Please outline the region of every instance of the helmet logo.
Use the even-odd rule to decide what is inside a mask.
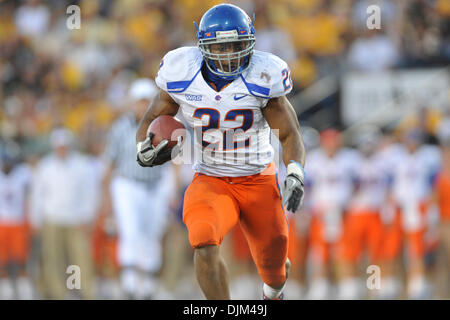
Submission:
[[[238,39],[238,35],[237,30],[230,30],[228,31],[217,31],[216,33],[216,37],[218,40],[231,39]]]

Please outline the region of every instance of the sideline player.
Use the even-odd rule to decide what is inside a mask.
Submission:
[[[309,255],[312,268],[312,277],[307,295],[307,299],[330,299],[333,292],[333,284],[339,282],[342,269],[343,243],[343,226],[344,214],[352,196],[354,176],[353,169],[356,157],[355,151],[344,147],[342,134],[335,129],[326,129],[320,133],[320,147],[313,152],[308,154],[307,171],[308,169],[307,186],[310,191],[311,220],[309,234]]]
[[[28,195],[31,179],[31,172],[28,166],[19,162],[19,157],[20,149],[18,145],[10,140],[1,145],[0,188],[0,299],[33,299],[33,288],[26,271],[26,264],[28,260],[29,247],[28,208]]]
[[[195,133],[194,145],[201,151],[200,158],[195,159],[196,174],[185,195],[183,220],[188,229],[190,242],[195,251],[194,260],[197,279],[206,299],[230,299],[226,266],[219,252],[219,247],[225,235],[239,222],[247,240],[259,274],[264,283],[263,294],[265,299],[282,299],[290,262],[287,258],[288,238],[288,226],[282,203],[286,204],[289,211],[296,212],[303,198],[305,152],[296,115],[286,96],[292,89],[289,67],[283,60],[269,53],[253,50],[255,39],[253,22],[243,10],[231,4],[221,4],[210,9],[205,13],[197,27],[198,47],[184,47],[171,51],[163,58],[156,80],[157,85],[161,88],[159,100],[149,107],[136,134],[138,162],[144,166],[155,166],[170,160],[170,150],[161,151],[168,142],[163,140],[156,148],[152,144],[152,134],[146,138],[146,131],[150,123],[160,115],[176,115],[178,111]],[[284,185],[283,198],[279,189],[273,163],[273,149],[270,144],[270,129],[277,129],[283,148],[283,160],[287,167],[287,175]]]
[[[440,167],[440,159],[439,150],[434,146],[424,144],[423,133],[418,129],[411,129],[404,133],[404,137],[405,146],[402,154],[400,153],[394,173],[394,178],[392,188],[395,200],[401,212],[401,219],[404,244],[406,245],[408,261],[407,276],[407,297],[413,299],[422,299],[429,296],[431,288],[425,274],[425,263],[424,259],[426,252],[424,235],[427,230],[427,211],[429,202],[431,198],[433,181]]]
[[[389,182],[389,177],[384,168],[383,159],[377,151],[381,138],[381,133],[377,127],[367,126],[357,131],[356,146],[359,154],[358,159],[354,164],[354,190],[346,214],[344,222],[343,243],[344,247],[343,258],[343,278],[340,283],[338,297],[342,299],[356,299],[365,298],[369,292],[364,290],[364,284],[359,277],[359,269],[363,260],[363,253],[368,252],[368,265],[379,265],[382,242],[382,234],[383,228],[380,213],[382,205],[386,201]],[[363,265],[363,269],[366,270],[367,265]]]

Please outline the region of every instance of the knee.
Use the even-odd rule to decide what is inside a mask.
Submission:
[[[189,235],[189,240],[192,247],[197,248],[202,248],[213,245],[219,245],[221,240],[218,234],[216,227],[211,224],[212,223],[199,221],[192,224],[193,225],[188,225]]]
[[[260,265],[263,269],[267,269],[278,268],[284,265],[285,259],[287,255],[288,247],[288,237],[285,235],[279,235],[273,238],[272,238],[270,242],[270,246],[265,248],[260,256]]]
[[[273,239],[273,241],[275,244],[277,246],[286,250],[287,250],[288,246],[288,235],[281,234],[283,235],[279,235]]]
[[[288,238],[284,235],[280,235],[270,240],[271,245],[259,251],[255,258],[255,262],[257,266],[259,274],[260,274],[266,284],[276,286],[285,281],[286,277],[286,272],[290,266],[290,262],[288,262],[287,257]]]

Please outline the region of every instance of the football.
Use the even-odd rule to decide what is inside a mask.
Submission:
[[[148,128],[147,133],[147,137],[151,131],[154,135],[153,141],[153,145],[156,147],[159,143],[165,139],[169,141],[168,147],[171,148],[175,146],[177,142],[179,136],[185,137],[185,130],[179,130],[181,129],[185,129],[183,123],[171,116],[167,115],[163,115],[158,117],[152,122]]]

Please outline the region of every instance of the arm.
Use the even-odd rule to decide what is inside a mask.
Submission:
[[[271,129],[277,129],[279,133],[279,139],[282,145],[283,156],[283,160],[287,168],[287,176],[284,185],[283,196],[282,194],[283,202],[289,211],[296,212],[301,205],[304,194],[304,179],[305,151],[301,135],[300,128],[295,111],[285,95],[280,97],[270,99],[267,105],[263,110],[263,114]]]
[[[300,164],[303,168],[305,164],[305,154],[306,154],[301,135],[300,128],[295,111],[285,95],[280,97],[270,99],[267,105],[263,110],[263,114],[271,129],[279,130],[279,139],[282,145],[283,151],[283,161],[287,167],[291,162],[289,161],[294,161]]]
[[[147,138],[146,133],[147,133],[147,129],[153,120],[162,115],[168,115],[175,116],[178,110],[179,106],[172,98],[168,93],[164,91],[160,91],[159,95],[154,99],[152,103],[147,110],[144,116],[140,121],[136,135],[136,143],[142,142]]]
[[[179,106],[170,96],[169,94],[161,90],[158,96],[149,107],[139,124],[136,135],[137,151],[137,160],[138,164],[144,167],[151,167],[156,165],[160,165],[170,160],[172,156],[172,149],[178,152],[181,147],[170,149],[166,147],[169,141],[165,140],[161,141],[157,146],[153,146],[153,140],[154,134],[150,132],[147,137],[147,131],[149,126],[153,120],[162,115],[166,115],[175,116],[178,110]]]

